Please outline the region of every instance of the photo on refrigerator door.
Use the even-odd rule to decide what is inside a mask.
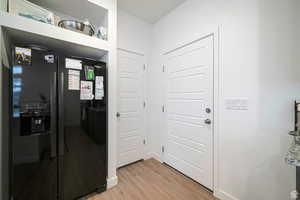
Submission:
[[[17,47],[15,47],[15,63],[21,65],[31,65],[32,62],[31,49],[27,48]]]

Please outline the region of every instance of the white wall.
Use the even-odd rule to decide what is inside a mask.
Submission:
[[[93,2],[97,3],[97,1],[100,5],[107,6],[108,10],[108,31],[109,39],[108,37],[109,46],[109,50],[107,59],[108,77],[108,89],[109,93],[108,100],[109,104],[108,105],[109,109],[108,118],[108,171],[107,184],[107,188],[110,188],[116,185],[118,180],[116,172],[117,164],[117,142],[116,144],[117,136],[116,128],[117,124],[117,120],[115,115],[117,108],[117,102],[116,98],[117,92],[117,36],[117,0],[104,0],[106,1],[93,0]]]
[[[0,3],[0,10],[2,11],[6,11],[7,9],[7,0],[1,0]]]
[[[188,0],[155,24],[153,30],[153,52],[150,81],[150,94],[151,108],[149,125],[152,142],[153,153],[157,158],[161,158],[162,137],[164,133],[161,109],[164,93],[161,88],[164,84],[161,71],[162,61],[162,53],[199,38],[205,33],[216,30],[220,26],[220,94],[219,105],[220,109],[219,126],[219,164],[217,172],[218,180],[215,193],[224,199],[249,200],[281,200],[289,198],[289,192],[295,189],[295,169],[284,164],[284,157],[289,145],[290,138],[287,134],[293,127],[293,100],[300,97],[300,74],[298,69],[295,49],[298,39],[296,35],[296,21],[299,16],[297,8],[297,0],[229,0],[225,1],[217,0]],[[249,111],[234,111],[226,110],[223,103],[226,98],[249,98]]]
[[[119,49],[128,51],[140,54],[144,56],[147,71],[150,68],[149,63],[150,63],[151,49],[151,41],[152,25],[118,8],[118,45],[117,45]],[[145,138],[146,136],[145,158],[148,158],[152,155],[148,155],[149,151],[149,147],[150,139],[148,135],[148,123],[145,123]],[[146,102],[147,100],[148,93],[146,92],[149,91],[147,83],[148,83],[147,78],[148,80],[148,74],[146,74],[146,83],[145,90]],[[148,115],[146,113],[146,118],[145,121],[149,121],[147,120]],[[146,107],[146,112],[150,109]]]
[[[148,56],[150,55],[151,35],[152,25],[120,9],[118,9],[118,23],[117,21],[118,27],[118,48],[124,49]]]

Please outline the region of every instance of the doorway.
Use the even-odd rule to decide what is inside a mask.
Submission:
[[[145,137],[144,131],[145,129],[144,118],[145,120],[145,106],[146,106],[144,89],[145,85],[145,80],[144,75],[145,73],[144,56],[135,53],[122,50],[118,50],[118,111],[117,115],[118,119],[118,167],[121,167],[137,161],[143,159],[144,155]]]
[[[163,161],[167,164],[211,190],[213,190],[213,150],[214,96],[214,44],[213,35],[211,35],[176,49],[164,55],[167,86],[166,99],[166,132],[163,149]]]

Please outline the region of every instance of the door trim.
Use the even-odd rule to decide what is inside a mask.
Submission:
[[[147,66],[147,62],[146,57],[144,54],[140,53],[134,51],[121,48],[118,48],[117,50],[118,54],[117,70],[117,112],[120,112],[119,105],[119,52],[124,52],[140,56],[143,58],[143,62],[146,67],[145,70],[142,71],[142,75],[143,89],[142,87],[143,93],[143,98],[146,104],[146,106],[144,107],[142,115],[143,115],[142,135],[146,142],[143,146],[142,149],[142,154],[141,159],[146,159],[147,157],[147,147],[148,141],[146,125],[148,109],[148,94],[146,89],[147,87],[147,72],[148,74]],[[117,120],[117,167],[118,168],[122,167],[120,166],[119,165],[119,139],[119,132],[118,125],[119,121]]]
[[[118,51],[122,51],[125,52],[130,53],[141,56],[146,56],[142,53],[141,53],[134,51],[126,49],[121,48],[117,48]]]
[[[216,197],[222,196],[223,192],[219,190],[219,127],[220,107],[219,109],[220,103],[220,87],[221,89],[220,82],[220,28],[219,26],[215,29],[202,34],[197,38],[188,42],[179,45],[175,48],[165,51],[160,56],[165,56],[177,50],[185,47],[211,36],[213,37],[213,109],[214,109],[212,118],[214,122],[213,125],[213,137],[212,142],[213,142],[212,146],[213,156],[213,192]],[[165,122],[163,133],[165,133],[163,137],[162,146],[166,146],[166,134],[167,126]],[[167,73],[164,73],[163,77],[164,83],[166,83],[167,79]],[[164,95],[163,100],[164,105],[168,104],[167,103],[167,97]],[[160,162],[164,162],[165,158],[163,153]],[[164,121],[166,121],[167,115],[165,111],[164,116]],[[167,91],[166,84],[164,90]]]

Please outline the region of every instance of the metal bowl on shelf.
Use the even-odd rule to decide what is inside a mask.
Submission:
[[[292,136],[294,136],[294,139],[291,144],[285,157],[285,160],[288,165],[296,166],[300,167],[300,131],[296,130],[288,133]]]
[[[296,130],[295,131],[291,131],[290,130],[289,135],[296,137],[300,137],[300,131]]]
[[[61,20],[60,22],[59,20],[58,26],[66,29],[81,33],[91,36],[93,36],[95,34],[95,30],[93,26],[94,25],[92,25],[88,23],[84,23],[73,20]]]

